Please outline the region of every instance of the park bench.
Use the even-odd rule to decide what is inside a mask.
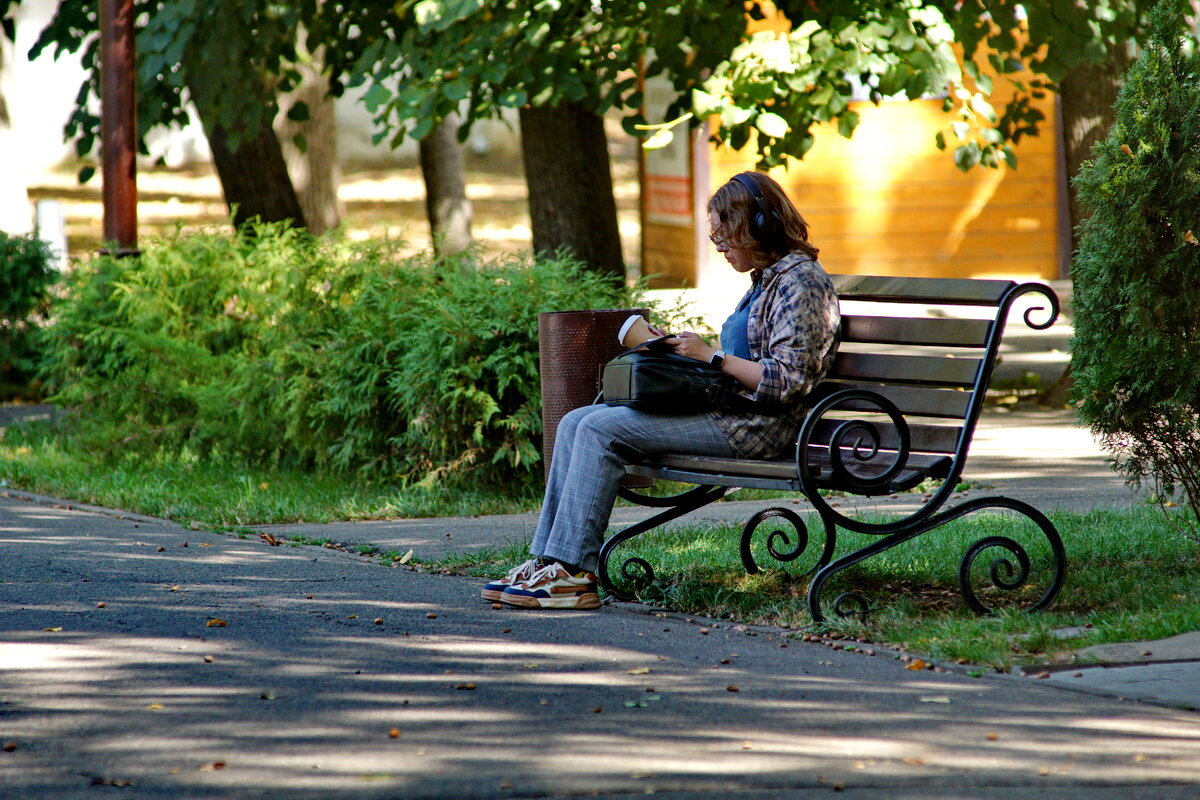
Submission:
[[[947,523],[985,509],[1017,519],[1020,535],[1006,527],[966,545],[958,569],[959,588],[967,605],[978,613],[991,613],[1001,602],[1034,611],[1049,607],[1061,587],[1066,566],[1063,546],[1056,528],[1044,514],[1022,501],[1000,496],[975,498],[947,507],[959,481],[998,356],[1006,322],[1017,298],[1033,294],[1046,302],[1025,308],[1023,322],[1037,331],[1050,327],[1058,316],[1059,299],[1046,285],[998,280],[910,278],[833,275],[842,310],[841,346],[828,376],[806,401],[808,412],[793,451],[771,461],[674,454],[634,454],[627,474],[693,485],[672,497],[653,496],[635,488],[621,487],[622,498],[664,510],[609,537],[601,549],[598,577],[609,594],[628,599],[655,579],[653,567],[639,554],[624,559],[615,575],[612,566],[614,551],[634,538],[745,487],[796,492],[815,510],[822,530],[810,532],[802,516],[783,506],[757,512],[744,525],[739,546],[743,565],[750,574],[760,571],[756,551],[787,565],[798,565],[811,575],[806,601],[814,622],[826,620],[821,591],[843,570],[938,529]],[[883,520],[846,515],[840,509],[847,494],[876,498],[908,492],[919,486],[927,493],[905,496],[923,500],[915,511]],[[840,592],[829,607],[835,616],[865,617],[873,604],[856,589]],[[852,551],[837,556],[839,530],[863,534]]]

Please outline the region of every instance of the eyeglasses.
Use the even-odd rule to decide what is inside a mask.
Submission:
[[[710,240],[717,248],[728,247],[728,240],[724,237],[710,232],[709,237]]]

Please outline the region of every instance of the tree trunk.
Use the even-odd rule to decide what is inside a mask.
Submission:
[[[265,122],[252,136],[244,136],[235,151],[229,144],[230,133],[220,126],[212,130],[205,124],[205,130],[226,201],[233,215],[233,222],[238,227],[256,218],[266,222],[291,221],[296,227],[305,227],[306,221],[290,179],[279,142],[270,124]]]
[[[419,142],[420,160],[426,193],[426,207],[434,249],[436,255],[453,255],[467,249],[471,244],[471,205],[466,196],[465,164],[462,149],[456,137],[457,116],[453,115],[448,117],[425,138]]]
[[[529,200],[534,252],[550,256],[562,248],[569,251],[593,270],[624,280],[625,274],[607,144],[602,117],[579,103],[549,107],[523,108],[520,112],[521,142]]]
[[[323,61],[319,48],[317,53],[301,61],[298,68],[303,77],[300,86],[279,98],[280,111],[274,123],[274,129],[280,143],[291,181],[310,232],[318,235],[338,226],[343,212],[338,196],[341,175],[337,152],[337,131],[333,99],[329,94],[329,80],[321,71]],[[286,113],[298,103],[302,103],[308,108],[308,120],[289,119]],[[302,138],[304,146],[297,144],[297,136]]]
[[[1102,63],[1082,62],[1068,73],[1060,83],[1059,90],[1063,119],[1063,137],[1067,175],[1069,182],[1069,209],[1072,234],[1071,249],[1073,254],[1078,245],[1078,227],[1086,217],[1086,212],[1079,203],[1073,182],[1082,164],[1090,158],[1093,146],[1107,135],[1114,120],[1113,106],[1123,77],[1130,65],[1130,58],[1124,44],[1118,44],[1110,48],[1108,55]]]
[[[187,68],[189,93],[195,105],[213,156],[213,162],[235,225],[239,227],[256,218],[266,222],[291,221],[296,227],[304,227],[306,223],[296,192],[291,182],[280,144],[271,124],[274,117],[273,97],[251,64],[243,60],[225,62],[217,52],[207,63],[203,52],[192,53]],[[238,86],[247,96],[245,101],[247,108],[256,101],[261,104],[256,113],[245,112],[232,123],[223,123],[217,111],[222,105],[221,93],[226,86]],[[210,77],[215,73],[224,76],[220,82]]]
[[[1058,85],[1062,115],[1062,134],[1067,182],[1069,219],[1071,231],[1071,258],[1079,246],[1079,227],[1088,215],[1078,198],[1074,180],[1084,162],[1090,159],[1093,146],[1106,137],[1115,119],[1114,104],[1124,75],[1132,62],[1124,44],[1111,45],[1107,56],[1102,63],[1082,62],[1070,71]],[[1068,403],[1073,382],[1072,369],[1068,366],[1058,380],[1039,397],[1039,403],[1058,407]]]
[[[18,235],[28,233],[32,227],[32,215],[27,188],[27,173],[22,163],[22,155],[16,134],[12,131],[12,123],[6,99],[6,88],[10,86],[9,71],[13,60],[11,56],[12,48],[6,37],[0,34],[0,175],[6,176],[0,182],[0,231]]]

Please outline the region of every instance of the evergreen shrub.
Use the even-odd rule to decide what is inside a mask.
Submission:
[[[399,259],[392,243],[351,244],[334,237],[317,238],[282,226],[262,225],[240,234],[178,234],[147,246],[139,257],[119,259],[99,255],[78,268],[56,310],[45,374],[57,391],[56,400],[74,411],[73,435],[87,447],[116,457],[168,453],[216,461],[356,472],[380,480],[427,481],[483,487],[539,480],[541,411],[536,317],[541,311],[646,305],[635,293],[565,257],[535,262],[517,257],[480,265],[471,257]]]
[[[1190,532],[1196,536],[1195,514],[1200,511],[1200,61],[1182,18],[1163,2],[1151,13],[1149,44],[1128,73],[1116,104],[1116,122],[1076,180],[1077,191],[1092,215],[1081,227],[1080,245],[1072,266],[1076,313],[1072,365],[1081,415],[1111,453],[1116,467],[1134,485],[1149,481],[1162,498],[1181,491],[1193,513]]]
[[[0,400],[21,396],[34,397],[40,394],[34,378],[39,357],[38,332],[49,307],[49,290],[58,277],[52,266],[52,256],[48,245],[31,235],[10,235],[0,230]]]

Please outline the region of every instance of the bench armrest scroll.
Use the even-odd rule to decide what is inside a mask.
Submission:
[[[817,496],[817,475],[811,460],[820,452],[827,457],[831,483],[857,494],[878,494],[880,489],[889,485],[904,468],[909,458],[911,443],[908,424],[897,406],[886,397],[866,389],[846,389],[827,395],[809,410],[799,433],[796,454],[798,476],[809,498]],[[894,425],[898,441],[884,452],[883,435],[875,422],[858,418],[840,419],[826,441],[814,441],[818,425],[826,414],[854,400],[860,411],[863,403],[874,407]],[[853,470],[855,465],[863,465],[872,462],[872,469],[866,472]],[[891,459],[884,470],[879,469],[879,459]]]

